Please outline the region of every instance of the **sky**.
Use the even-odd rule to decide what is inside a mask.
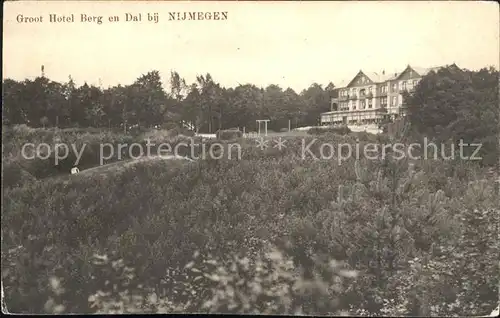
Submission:
[[[333,1],[303,2],[250,2],[184,1],[166,2],[138,1],[16,1],[4,3],[3,42],[3,77],[21,80],[38,76],[42,64],[49,79],[66,83],[70,74],[79,86],[85,82],[106,87],[118,84],[128,85],[140,76],[152,70],[159,70],[164,82],[168,82],[170,71],[175,70],[189,83],[195,82],[197,75],[210,73],[215,81],[226,87],[249,83],[264,87],[270,84],[277,84],[284,88],[290,87],[297,91],[307,88],[314,82],[325,85],[332,81],[338,87],[353,78],[360,69],[371,72],[389,72],[402,71],[408,64],[420,67],[428,67],[455,63],[460,67],[474,70],[489,66],[499,67],[499,8],[497,2],[426,2],[422,1],[340,2]],[[228,20],[180,21],[168,21],[168,12],[185,12],[227,11]],[[52,23],[48,21],[49,14],[75,15],[75,23]],[[80,22],[80,14],[103,16],[103,23]],[[44,18],[41,23],[20,23],[16,20],[19,15]],[[142,14],[143,22],[125,22],[125,13]],[[146,13],[158,13],[159,23],[144,22]],[[109,15],[120,17],[120,22],[108,22]]]

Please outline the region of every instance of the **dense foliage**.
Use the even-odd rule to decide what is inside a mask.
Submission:
[[[483,158],[482,162],[490,165],[498,163],[499,108],[499,72],[493,68],[476,71],[460,70],[450,67],[441,69],[437,72],[432,72],[423,78],[414,92],[405,96],[404,100],[408,108],[408,119],[417,133],[428,136],[441,143],[453,143],[458,144],[461,139],[464,144],[482,144],[481,151],[476,155]],[[472,155],[476,147],[468,147],[464,150],[468,156]]]
[[[41,78],[21,83],[5,80],[4,121],[12,125],[3,129],[2,183],[2,284],[7,311],[19,313],[145,313],[201,312],[338,315],[433,316],[486,315],[498,305],[499,210],[498,183],[493,169],[472,160],[400,158],[394,150],[381,157],[346,156],[346,149],[337,147],[342,144],[362,149],[369,144],[408,144],[425,135],[444,142],[460,140],[485,143],[488,155],[492,156],[496,115],[493,111],[495,70],[455,73],[445,70],[426,76],[412,95],[406,96],[411,127],[405,119],[386,126],[386,134],[353,133],[345,129],[314,129],[300,136],[289,133],[280,134],[287,147],[258,149],[253,140],[227,128],[256,124],[254,119],[276,115],[273,129],[287,127],[288,115],[307,123],[311,115],[302,113],[303,100],[309,105],[325,105],[321,87],[315,86],[299,95],[272,85],[264,90],[246,84],[233,89],[220,88],[208,75],[199,77],[196,84],[186,91],[184,81],[174,72],[171,77],[172,93],[160,93],[159,75],[154,72],[142,77],[134,85],[103,90],[86,86],[70,89],[69,96],[53,93],[70,87]],[[139,160],[132,164],[116,164],[117,169],[68,175],[73,157],[61,165],[65,173],[56,177],[50,160],[26,160],[18,155],[24,142],[86,144],[81,167],[98,165],[97,152],[101,143],[187,142],[192,133],[165,119],[192,122],[200,131],[219,130],[219,139],[204,141],[207,146],[220,141],[219,153],[229,153],[233,141],[241,145],[241,157],[223,155],[218,160],[178,161]],[[121,124],[155,125],[167,122],[168,129],[139,129],[136,134],[123,134]],[[67,125],[95,126],[110,125],[111,129],[89,128],[52,129],[47,127]],[[325,143],[338,150],[329,159],[314,160],[323,154]],[[304,144],[311,143],[310,156],[302,157]],[[15,123],[27,123],[44,128],[33,128]],[[120,160],[113,155],[108,162]]]
[[[170,92],[166,92],[158,71],[153,71],[139,77],[132,85],[103,88],[85,83],[78,88],[70,77],[67,83],[54,82],[45,77],[38,77],[33,80],[18,81],[7,79],[3,81],[3,124],[26,124],[32,127],[69,127],[122,128],[131,126],[148,127],[161,125],[165,128],[172,123],[183,123],[197,131],[214,133],[218,130],[234,127],[246,127],[247,131],[256,130],[256,119],[270,119],[269,129],[278,130],[290,124],[294,127],[306,125],[314,125],[318,123],[320,113],[330,110],[330,98],[335,96],[334,87],[331,83],[324,88],[317,83],[297,94],[292,88],[284,89],[276,85],[261,88],[248,84],[230,88],[221,87],[209,74],[198,77],[195,83],[189,85],[175,72],[171,72],[168,86]]]
[[[471,162],[380,159],[372,160],[351,158],[339,165],[336,160],[301,160],[302,139],[289,136],[287,148],[258,150],[252,140],[240,140],[243,147],[242,159],[204,160],[190,163],[146,161],[102,175],[85,174],[24,182],[4,188],[2,219],[2,276],[7,308],[12,312],[169,312],[180,311],[331,314],[347,313],[363,315],[478,315],[492,311],[498,299],[498,196],[487,170]],[[347,143],[388,142],[387,138],[360,134],[356,137],[328,134],[306,137],[306,143],[315,138],[332,144]],[[318,142],[310,150],[317,155],[320,150]]]
[[[3,147],[3,155],[2,159],[3,173],[2,181],[4,186],[16,185],[23,180],[40,179],[61,175],[66,175],[72,167],[77,166],[82,170],[102,165],[146,155],[147,145],[150,142],[150,155],[156,155],[160,144],[167,143],[173,149],[178,143],[200,143],[202,138],[192,136],[194,132],[178,128],[166,131],[153,129],[144,131],[135,135],[127,134],[106,130],[82,128],[54,129],[36,129],[21,125],[17,125],[10,127],[3,127],[2,131]],[[197,155],[200,149],[196,149],[192,154],[189,148],[179,147],[178,155],[185,156]],[[37,145],[48,144],[50,149],[40,148],[41,152],[37,156]],[[28,142],[34,144],[23,151],[23,146]],[[67,145],[67,157],[64,149],[55,145]],[[119,152],[117,145],[128,146]],[[129,147],[133,144],[140,145],[142,149],[138,147]],[[56,160],[57,155],[60,159]]]
[[[318,135],[328,133],[336,133],[341,135],[345,135],[350,133],[352,131],[346,126],[340,126],[338,127],[316,127],[310,128],[307,132],[312,135]]]
[[[228,140],[240,138],[244,135],[243,134],[241,131],[237,130],[218,130],[216,134],[217,139],[224,140]]]

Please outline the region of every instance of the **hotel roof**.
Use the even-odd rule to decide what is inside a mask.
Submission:
[[[383,72],[379,73],[375,72],[366,72],[361,70],[362,73],[375,83],[384,83],[384,82],[397,79],[397,78],[404,70],[401,72]],[[420,67],[415,67],[408,65],[405,70],[409,67],[419,74],[418,75],[423,77],[432,71],[437,71],[442,68],[447,66],[438,66],[426,68]],[[348,81],[344,80],[340,82],[339,88],[348,86],[357,75]],[[455,63],[451,65],[457,67]]]

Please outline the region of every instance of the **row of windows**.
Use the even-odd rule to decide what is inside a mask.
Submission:
[[[401,81],[399,87],[401,90],[405,90],[409,88],[415,87],[418,83],[418,80],[414,80],[412,81]],[[348,89],[342,90],[340,92],[340,96],[346,96],[350,94],[355,96],[357,92],[357,88],[350,88],[352,89]],[[384,85],[379,87],[380,94],[381,93],[387,93],[387,89],[388,89],[387,85]],[[396,92],[398,89],[398,84],[393,82],[392,87],[392,92]],[[372,93],[374,86],[369,86],[368,88],[368,92]],[[365,88],[361,89],[360,88],[360,92],[366,89],[363,89]]]
[[[357,108],[357,102],[353,101],[349,103],[347,102],[341,102],[339,105],[339,110],[349,110],[349,106],[351,106],[352,110],[356,110]],[[368,108],[372,108],[372,100],[368,100],[367,102],[363,100],[361,100],[359,106],[360,104],[360,109],[365,109],[368,104]],[[381,106],[387,106],[388,101],[387,97],[380,98],[380,102]],[[396,106],[398,105],[397,98],[396,96],[393,96],[391,102],[390,106]]]

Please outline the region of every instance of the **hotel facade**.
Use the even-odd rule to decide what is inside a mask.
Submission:
[[[345,87],[341,87],[337,89],[338,97],[331,99],[331,110],[321,114],[321,125],[363,125],[380,123],[385,118],[394,119],[405,115],[405,110],[402,93],[406,91],[410,92],[415,89],[420,80],[431,71],[437,71],[444,66],[428,68],[419,68],[408,65],[402,72],[388,74],[384,72],[378,73],[370,73],[360,70],[357,74]],[[459,69],[454,63],[451,67]]]

